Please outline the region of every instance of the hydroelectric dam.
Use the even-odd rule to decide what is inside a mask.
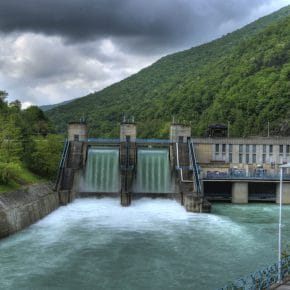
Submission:
[[[191,128],[185,125],[173,123],[170,128],[169,139],[138,139],[136,124],[132,122],[123,122],[120,126],[120,139],[88,138],[88,128],[84,122],[71,122],[68,126],[68,138],[65,144],[60,164],[56,186],[62,204],[67,204],[76,197],[118,197],[122,206],[129,206],[133,200],[143,197],[175,199],[189,211],[194,212],[210,212],[212,201],[230,202],[240,204],[245,204],[249,202],[278,202],[280,193],[279,176],[280,165],[290,162],[290,137],[270,137],[230,138],[224,127],[216,126],[210,128],[210,136],[203,138],[196,138],[191,136]],[[290,204],[290,177],[289,170],[283,173],[283,204]]]
[[[81,122],[71,122],[68,126],[68,139],[65,144],[60,164],[56,186],[62,204],[67,204],[76,197],[118,197],[122,206],[129,206],[133,200],[143,197],[177,199],[188,211],[197,212],[210,212],[211,204],[204,198],[199,168],[196,159],[194,146],[191,137],[190,128],[182,125],[171,125],[170,139],[166,140],[156,139],[136,139],[136,123],[125,122],[120,125],[120,139],[104,139],[88,138],[86,124]]]

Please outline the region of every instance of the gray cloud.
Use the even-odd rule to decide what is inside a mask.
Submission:
[[[233,20],[237,23],[248,18],[251,12],[274,1],[268,0],[229,0],[225,1],[217,0],[156,0],[152,1],[138,0],[48,0],[41,1],[37,0],[20,1],[16,0],[0,0],[0,30],[4,32],[33,32],[51,35],[60,35],[72,42],[79,42],[107,37],[125,37],[131,43],[140,47],[156,45],[159,49],[163,45],[175,45],[186,42],[194,43],[206,40],[205,33],[212,30],[217,30],[222,23]]]
[[[84,95],[90,92],[102,89],[108,85],[122,79],[148,65],[163,55],[194,46],[220,36],[244,25],[283,6],[290,4],[290,0],[144,0],[27,0],[23,1],[15,0],[0,0],[0,89],[5,89],[12,95],[11,100],[16,98],[37,104],[54,103]]]

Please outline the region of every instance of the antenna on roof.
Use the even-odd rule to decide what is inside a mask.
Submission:
[[[175,116],[173,114],[172,119],[173,117],[172,122],[174,125],[175,123]]]

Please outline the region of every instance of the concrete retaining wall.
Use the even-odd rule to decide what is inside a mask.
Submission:
[[[32,224],[50,213],[54,210],[59,207],[59,200],[58,193],[53,191],[51,183],[46,183],[29,186],[28,188],[6,193],[0,194],[0,238],[8,236]]]

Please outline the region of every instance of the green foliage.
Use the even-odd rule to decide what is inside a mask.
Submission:
[[[46,137],[38,137],[33,139],[33,151],[30,156],[29,161],[29,168],[32,172],[36,173],[41,176],[45,176],[46,177],[51,178],[55,177],[58,167],[61,156],[61,152],[63,147],[63,137],[59,135],[49,135]]]
[[[266,134],[268,120],[270,124],[271,134],[290,135],[289,91],[290,70],[289,63],[290,35],[290,5],[278,12],[263,18],[237,31],[212,42],[178,53],[164,57],[151,66],[128,78],[101,91],[76,100],[48,111],[47,114],[60,132],[65,132],[67,122],[79,120],[85,111],[90,130],[89,135],[96,137],[118,137],[118,124],[122,119],[123,115],[133,115],[138,122],[138,136],[143,137],[168,137],[165,130],[174,115],[180,121],[191,122],[194,134],[203,135],[209,123],[220,122],[224,123],[231,122],[231,136],[261,135]]]
[[[17,178],[21,170],[19,164],[17,163],[6,163],[0,162],[0,184],[2,184],[7,185],[11,179],[12,180],[18,179]]]
[[[40,179],[27,170],[27,168],[32,169],[36,174],[47,178],[54,177],[56,173],[62,147],[62,137],[49,134],[49,131],[53,131],[50,123],[42,111],[37,107],[33,106],[25,110],[21,110],[21,103],[17,100],[9,104],[5,100],[7,93],[0,90],[0,186],[0,190],[13,189],[22,184],[34,182]]]

